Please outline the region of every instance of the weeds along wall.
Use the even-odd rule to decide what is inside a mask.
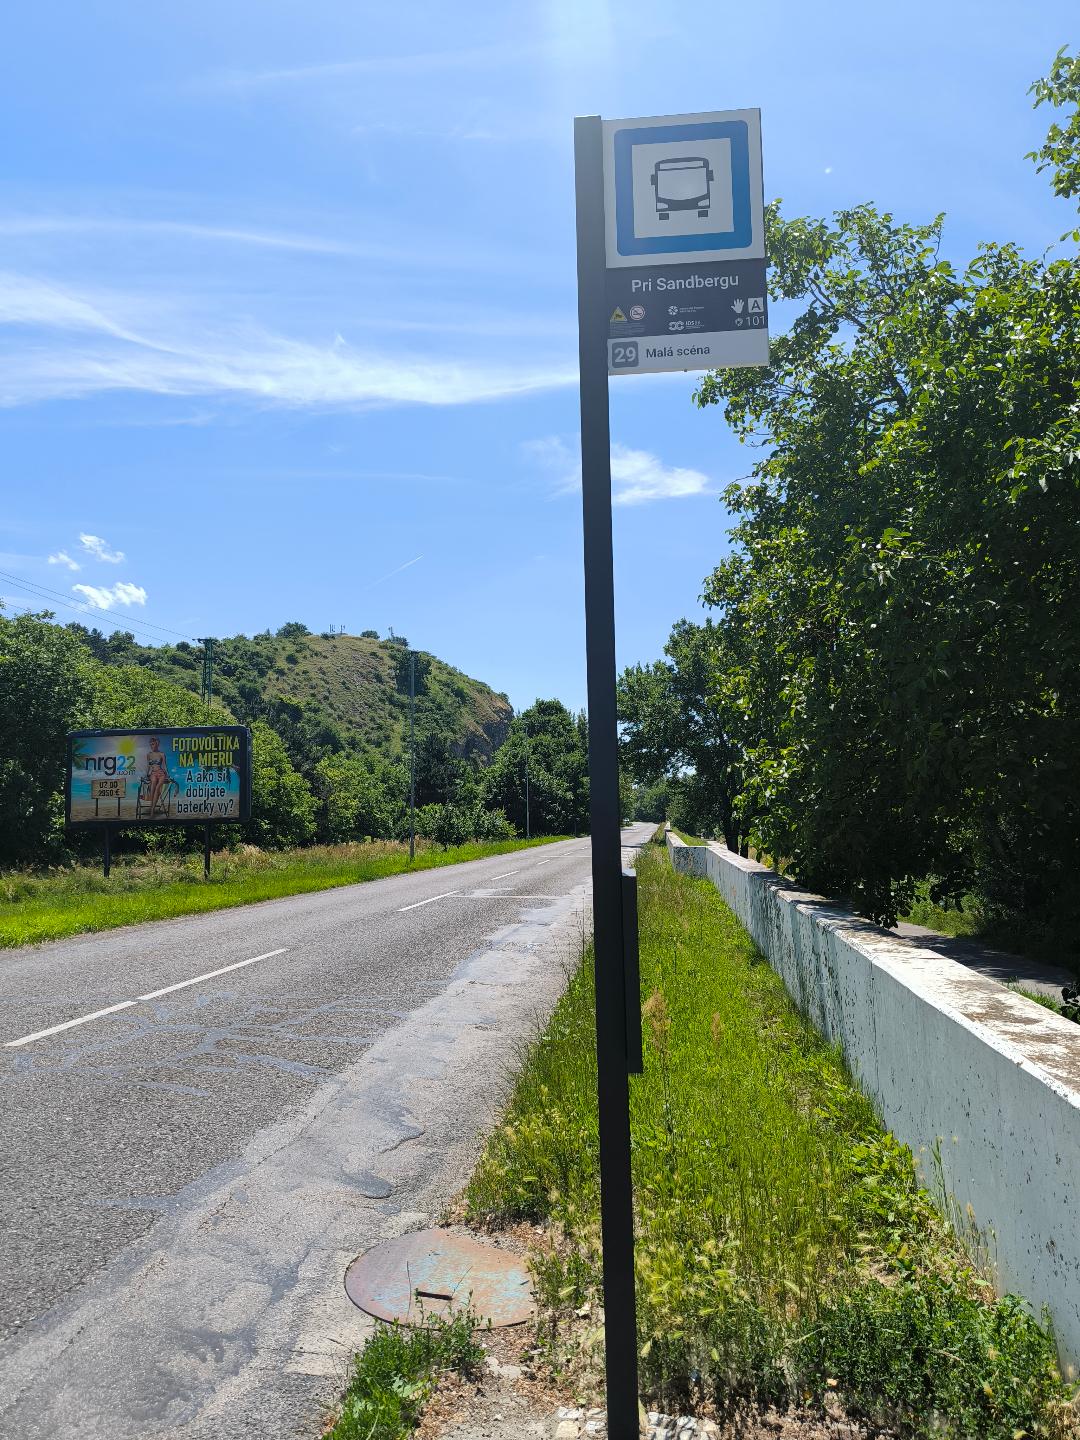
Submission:
[[[676,869],[710,879],[742,922],[795,1001],[826,1038],[839,1044],[849,1068],[893,1134],[912,1149],[927,1188],[944,1196],[960,1229],[983,1245],[1001,1294],[1012,1290],[1051,1312],[1062,1362],[1080,1367],[1080,1032],[1074,1023],[930,950],[922,949],[813,895],[802,893],[776,873],[717,844],[687,846],[669,832],[667,842]]]

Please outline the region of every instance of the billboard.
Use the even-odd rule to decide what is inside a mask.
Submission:
[[[242,822],[251,818],[251,735],[246,726],[193,726],[174,728],[77,731],[69,734],[65,788],[67,824],[74,826],[154,826],[164,824]]]

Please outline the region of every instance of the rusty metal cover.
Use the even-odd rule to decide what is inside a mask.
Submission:
[[[367,1313],[385,1321],[420,1325],[425,1315],[447,1315],[470,1308],[480,1324],[502,1327],[522,1323],[534,1313],[530,1276],[523,1260],[510,1252],[451,1231],[434,1228],[405,1235],[376,1246],[350,1263],[345,1276],[345,1288],[350,1300]]]

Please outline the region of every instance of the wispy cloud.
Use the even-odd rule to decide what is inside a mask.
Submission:
[[[423,553],[404,563],[387,573],[370,582],[364,589],[369,589],[380,584],[416,564],[424,558]]]
[[[519,45],[504,44],[453,50],[370,56],[295,66],[257,70],[220,70],[201,77],[195,83],[199,89],[240,92],[273,87],[318,83],[364,75],[393,77],[414,76],[466,69],[488,69],[494,66],[503,66],[535,55],[535,50]]]
[[[245,323],[217,329],[197,328],[176,319],[163,302],[160,315],[147,300],[122,304],[132,323],[114,321],[101,302],[18,276],[0,275],[0,323],[28,325],[65,332],[63,344],[7,345],[0,359],[0,406],[116,390],[178,396],[234,395],[265,404],[300,407],[349,407],[396,404],[448,406],[505,398],[568,385],[576,381],[576,367],[566,362],[501,363],[499,357],[480,362],[434,354],[389,354],[353,347],[339,335],[328,345],[293,339]]]
[[[159,236],[184,240],[219,242],[279,250],[319,254],[355,256],[366,253],[362,246],[332,238],[224,225],[211,225],[185,221],[108,218],[80,215],[0,216],[0,235],[12,238],[98,234],[109,235]]]
[[[98,215],[82,213],[0,214],[0,237],[14,242],[8,249],[14,251],[19,241],[31,242],[23,250],[39,265],[43,241],[54,241],[58,250],[68,241],[100,238],[138,247],[140,255],[179,241],[183,254],[189,255],[194,245],[210,247],[249,247],[263,250],[384,263],[399,273],[404,266],[430,271],[432,260],[431,243],[418,241],[414,231],[395,232],[389,225],[381,225],[377,234],[356,234],[354,222],[332,213],[323,219],[328,231],[346,224],[350,227],[347,239],[333,233],[301,233],[268,224],[258,226],[183,219],[138,218],[126,215]],[[493,272],[531,275],[544,256],[518,247],[511,253],[504,247],[479,244],[473,235],[452,242],[449,238],[440,243],[439,264],[444,269],[489,275]],[[467,126],[463,121],[441,133],[443,138],[467,140],[523,138],[497,128],[489,138],[482,127]],[[0,295],[10,283],[24,290],[31,282],[24,276],[0,274]],[[371,127],[373,133],[399,133],[380,123]],[[415,128],[402,127],[400,134],[421,135]],[[363,135],[364,127],[356,127],[354,134]]]
[[[81,565],[63,550],[57,552],[48,556],[48,564],[53,565],[62,565],[66,567],[71,571],[76,572],[81,569]]]
[[[23,275],[0,271],[0,325],[33,327],[78,332],[100,333],[117,339],[138,343],[139,338],[128,326],[106,315],[97,303],[87,298]]]
[[[124,552],[110,549],[107,542],[102,538],[88,533],[80,533],[79,538],[81,547],[87,554],[99,560],[112,564],[122,563],[125,558]]]
[[[661,500],[682,498],[711,493],[712,486],[708,476],[696,469],[667,465],[654,454],[615,442],[611,448],[612,500],[617,505],[636,505]],[[580,456],[560,436],[550,436],[524,443],[523,449],[530,458],[553,476],[556,493],[569,493],[581,489]]]
[[[127,582],[119,582],[111,587],[77,584],[71,587],[73,591],[84,596],[93,609],[109,610],[115,606],[145,605],[147,600],[147,592],[143,587]]]

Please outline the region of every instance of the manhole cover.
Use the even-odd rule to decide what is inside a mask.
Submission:
[[[470,1308],[480,1323],[500,1327],[522,1323],[534,1313],[531,1281],[524,1262],[512,1253],[457,1233],[433,1228],[405,1235],[379,1245],[353,1260],[346,1272],[345,1288],[350,1300],[367,1313],[384,1321],[420,1324],[424,1315],[445,1315]]]

